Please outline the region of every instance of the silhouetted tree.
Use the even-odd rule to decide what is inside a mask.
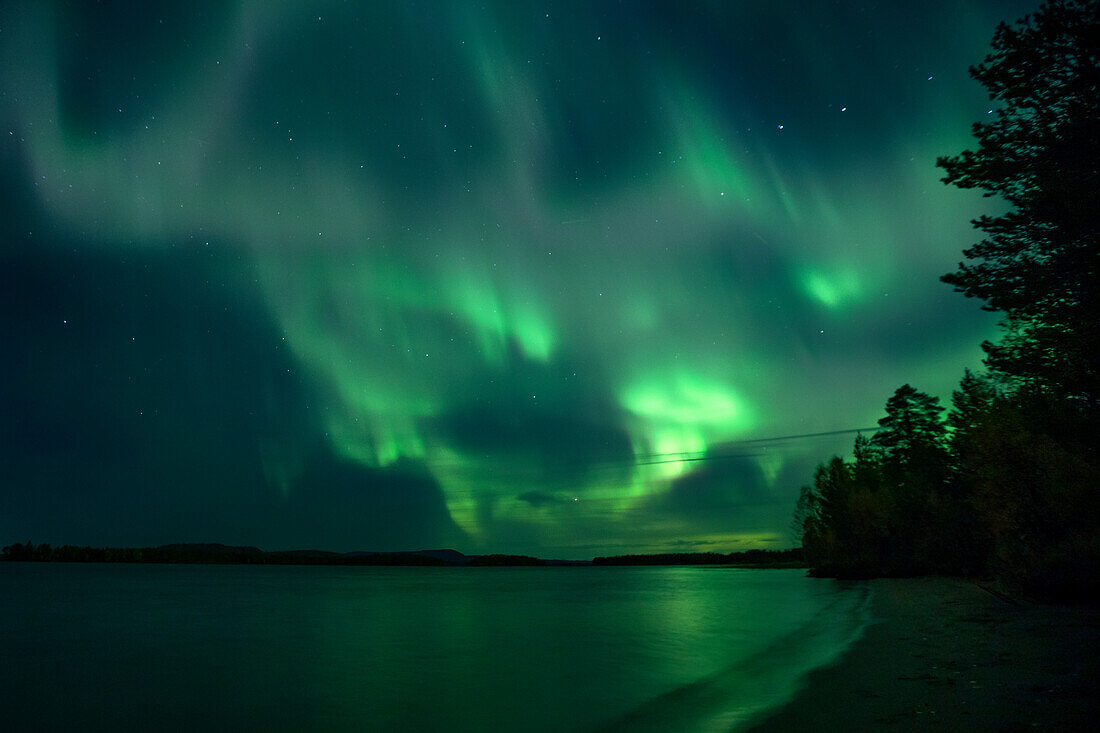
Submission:
[[[975,542],[984,546],[993,570],[1021,587],[1048,595],[1100,593],[1100,581],[1094,568],[1100,557],[1100,467],[1095,439],[1100,426],[1100,303],[1096,288],[1100,266],[1100,4],[1094,0],[1048,0],[1031,16],[997,27],[989,56],[970,72],[1000,105],[992,122],[973,125],[978,149],[937,161],[946,170],[945,182],[1003,198],[1008,211],[974,221],[986,238],[963,253],[969,260],[943,279],[968,296],[985,299],[985,309],[1004,312],[1002,340],[985,344],[987,377],[964,375],[951,416],[952,484],[969,503]]]
[[[905,384],[898,388],[886,403],[886,416],[878,421],[882,429],[870,440],[871,444],[882,449],[885,461],[907,467],[925,457],[930,452],[942,452],[946,433],[941,414],[944,408],[940,406],[938,398],[931,396]]]
[[[836,457],[816,469],[813,487],[804,487],[796,506],[795,521],[801,532],[806,559],[816,574],[856,577],[946,570],[953,566],[962,545],[954,519],[949,515],[958,508],[947,481],[949,472],[943,420],[938,399],[903,384],[886,403],[886,416],[879,421],[882,428],[872,439],[857,435],[852,462]]]
[[[984,344],[988,374],[964,373],[945,427],[937,400],[904,384],[888,402],[882,430],[870,440],[858,438],[846,483],[833,480],[842,473],[835,464],[819,467],[813,487],[804,487],[795,515],[801,520],[807,560],[818,574],[843,574],[852,568],[875,569],[867,554],[882,557],[881,571],[895,574],[926,571],[979,572],[988,569],[1021,588],[1045,595],[1100,595],[1100,469],[1096,438],[1100,430],[1100,309],[1095,285],[1100,274],[1100,3],[1095,0],[1049,0],[1035,14],[997,28],[989,56],[970,71],[999,105],[991,122],[973,125],[978,149],[939,159],[947,183],[1001,197],[1009,206],[1004,214],[981,217],[973,223],[986,237],[963,253],[968,260],[942,279],[967,296],[983,299],[987,310],[1004,312],[1002,340]]]
[[[916,572],[941,569],[951,561],[947,556],[955,543],[946,518],[954,504],[946,486],[949,470],[949,462],[945,444],[946,432],[939,399],[905,384],[897,389],[886,403],[886,416],[878,421],[882,428],[869,442],[881,450],[879,481],[889,489],[888,524],[890,564],[896,572]]]
[[[794,537],[804,548],[807,543],[807,536],[814,535],[810,542],[812,544],[818,532],[821,522],[819,511],[819,503],[812,487],[807,485],[802,487],[792,516],[791,527]]]
[[[1033,429],[1024,410],[1006,399],[996,399],[973,427],[961,446],[965,480],[970,489],[978,538],[984,542],[990,570],[1011,586],[1049,597],[1094,595],[1100,590],[1100,509],[1097,498],[1100,475],[1095,464],[1047,435]]]
[[[969,297],[985,299],[985,309],[1005,312],[1005,336],[999,344],[985,343],[990,368],[1017,386],[1050,393],[1094,411],[1100,399],[1100,349],[1096,348],[1100,317],[1096,287],[1100,271],[1100,26],[1100,4],[1093,0],[1050,0],[1014,25],[1000,23],[992,40],[993,52],[969,71],[999,104],[992,122],[973,124],[978,149],[937,160],[947,173],[943,181],[964,188],[976,188],[1006,200],[1010,209],[1002,215],[980,217],[974,223],[987,237],[964,252],[969,261],[941,278]]]
[[[853,450],[854,461],[852,466],[854,478],[857,484],[870,490],[875,490],[880,486],[882,465],[884,456],[881,447],[860,433],[855,439]]]
[[[989,412],[999,395],[996,383],[985,375],[976,375],[969,369],[965,369],[958,389],[952,392],[952,408],[947,417],[947,422],[952,431],[951,438],[952,445],[956,445],[972,432]]]
[[[34,551],[34,545],[28,540],[26,544],[20,543],[14,543],[3,548],[2,553],[3,560],[21,561],[33,559]]]
[[[835,457],[830,461],[816,467],[813,486],[803,488],[798,504],[802,511],[802,542],[808,561],[818,574],[829,575],[843,572],[854,564],[849,556],[854,552],[850,542],[849,497],[852,487],[850,468],[842,458]]]
[[[981,574],[988,570],[991,557],[991,538],[989,526],[978,513],[975,469],[979,464],[976,444],[994,416],[1006,403],[995,380],[984,374],[977,374],[966,368],[959,386],[952,394],[952,408],[947,417],[950,433],[948,443],[949,469],[949,494],[953,502],[953,514],[950,519],[957,554],[961,561],[957,569],[970,574]]]

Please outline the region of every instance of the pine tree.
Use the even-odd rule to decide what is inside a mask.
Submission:
[[[969,369],[965,369],[958,389],[952,392],[952,409],[947,418],[948,424],[953,429],[953,437],[973,429],[984,414],[988,412],[997,394],[996,386],[987,377],[975,374]]]
[[[944,408],[940,406],[938,398],[919,391],[906,383],[898,388],[886,404],[886,416],[878,421],[882,429],[871,440],[872,444],[882,449],[885,460],[903,466],[908,467],[928,454],[942,451],[945,434],[945,429],[941,415]]]
[[[1010,204],[1007,213],[981,217],[973,223],[986,237],[963,253],[970,260],[941,278],[969,297],[985,299],[985,309],[1005,312],[1005,336],[999,344],[985,343],[988,367],[1015,386],[1052,394],[1090,411],[1100,401],[1100,349],[1096,348],[1100,317],[1096,285],[1100,270],[1100,4],[1096,0],[1050,0],[1014,25],[1001,23],[994,34],[992,54],[969,72],[999,105],[991,122],[972,125],[978,148],[937,161],[946,172],[943,182],[965,188],[977,188]]]

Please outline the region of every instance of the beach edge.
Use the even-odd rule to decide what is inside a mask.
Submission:
[[[1016,726],[1044,729],[1072,730],[1089,728],[1100,708],[1092,693],[1100,647],[1100,608],[1085,606],[1051,606],[1006,600],[965,579],[937,577],[872,580],[871,620],[861,635],[835,662],[807,673],[798,691],[785,705],[762,712],[739,729],[762,733],[798,730],[871,730],[884,726],[995,729]]]

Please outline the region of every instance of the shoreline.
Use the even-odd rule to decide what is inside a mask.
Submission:
[[[609,556],[580,559],[543,558],[506,553],[468,554],[449,548],[387,551],[354,551],[342,552],[312,549],[266,551],[252,545],[228,545],[220,543],[178,543],[155,546],[131,547],[52,546],[48,543],[35,545],[29,541],[1,547],[0,562],[67,562],[90,563],[257,565],[385,566],[472,567],[661,566],[749,567],[762,569],[804,567],[800,548],[774,549],[753,549],[724,553],[702,552]]]
[[[872,619],[861,636],[835,663],[810,673],[790,702],[750,722],[746,729],[758,733],[798,730],[906,730],[920,728],[995,730],[1089,730],[1100,710],[1094,691],[1100,666],[1100,608],[1085,606],[1052,606],[1007,600],[963,579],[929,577],[868,580],[872,590]]]

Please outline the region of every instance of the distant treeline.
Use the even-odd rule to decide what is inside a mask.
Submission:
[[[29,541],[5,546],[0,553],[0,561],[197,564],[314,565],[347,566],[386,566],[481,567],[581,565],[591,564],[585,561],[546,560],[529,556],[500,554],[468,555],[452,550],[430,550],[407,552],[361,552],[341,553],[314,550],[266,551],[250,546],[231,546],[213,543],[175,544],[153,547],[127,548],[62,546],[54,547],[47,543],[35,545]]]
[[[781,550],[765,550],[757,549],[727,553],[687,553],[643,554],[594,558],[593,565],[637,566],[670,565],[745,565],[775,567],[805,567],[801,548]]]
[[[397,566],[445,566],[453,564],[429,554],[400,552],[392,553],[341,553],[307,550],[266,552],[254,547],[238,547],[215,544],[188,544],[133,548],[99,548],[68,545],[53,547],[47,543],[37,545],[27,542],[14,544],[3,548],[0,560],[19,561],[211,564],[326,565]]]
[[[1086,0],[1050,0],[1015,25],[1001,24],[993,35],[993,52],[969,73],[989,90],[998,114],[972,126],[979,148],[938,160],[948,184],[981,191],[1008,204],[1008,212],[972,222],[986,237],[962,253],[968,261],[941,279],[965,295],[983,300],[985,309],[1002,313],[1000,341],[983,343],[986,372],[964,374],[945,422],[938,399],[904,384],[888,401],[879,433],[857,438],[852,460],[836,458],[818,467],[812,485],[803,488],[794,519],[812,574],[848,577],[932,573],[993,575],[1011,588],[1047,598],[1100,598],[1100,258],[1100,79],[1095,62],[1100,53],[1100,3]]]
[[[801,550],[751,550],[726,554],[714,553],[682,553],[599,557],[592,561],[570,561],[541,559],[532,556],[500,554],[468,555],[452,550],[429,550],[410,552],[363,552],[341,553],[314,550],[266,551],[250,546],[231,546],[213,543],[177,544],[139,548],[81,547],[70,545],[54,547],[47,543],[36,545],[28,541],[5,546],[0,553],[0,561],[119,563],[305,565],[366,566],[495,567],[520,567],[610,565],[748,565],[768,567],[804,567]]]

